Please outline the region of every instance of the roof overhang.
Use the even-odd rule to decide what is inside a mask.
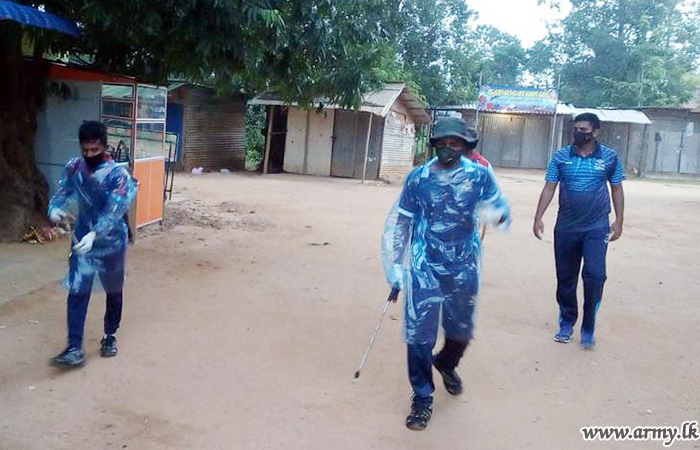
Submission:
[[[77,37],[81,34],[80,29],[75,22],[41,10],[28,6],[5,0],[0,0],[0,20],[11,20],[25,25],[57,31],[66,34]]]
[[[402,101],[417,123],[428,123],[432,120],[429,114],[418,97],[403,83],[387,83],[380,89],[365,94],[360,107],[360,111],[374,114],[381,117],[386,117],[397,100]],[[295,102],[286,102],[278,93],[267,91],[248,101],[249,105],[289,106],[296,107],[299,105]],[[326,98],[319,97],[314,100],[314,106],[329,109],[345,109],[336,104],[329,103]]]
[[[569,115],[573,117],[585,113],[593,113],[603,122],[631,123],[642,124],[651,124],[650,119],[641,111],[636,110],[616,109],[582,108],[577,108],[571,105],[563,104],[557,104],[557,115]]]

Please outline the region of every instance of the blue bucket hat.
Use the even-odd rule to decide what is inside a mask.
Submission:
[[[469,127],[467,123],[463,120],[458,118],[451,117],[449,118],[442,119],[435,123],[432,134],[430,138],[430,142],[431,146],[435,146],[435,144],[438,140],[449,137],[460,138],[471,147],[476,145],[478,141],[477,133],[474,129]]]

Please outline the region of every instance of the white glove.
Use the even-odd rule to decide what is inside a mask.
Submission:
[[[391,269],[391,271],[388,277],[389,281],[392,286],[398,286],[402,291],[405,286],[405,270],[403,266],[399,264],[394,264]]]
[[[79,254],[83,255],[89,252],[92,248],[97,235],[93,230],[83,237],[79,243],[72,248]]]
[[[503,208],[497,208],[491,205],[483,205],[478,212],[478,215],[485,226],[501,231],[506,231],[510,225],[510,219],[508,216],[507,211]]]
[[[54,208],[50,211],[49,218],[50,220],[55,223],[61,222],[63,220],[67,217],[67,213],[61,209],[59,208]]]

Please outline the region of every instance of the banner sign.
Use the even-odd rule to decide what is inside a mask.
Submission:
[[[510,87],[481,85],[480,89],[477,108],[481,111],[490,112],[517,113],[555,114],[558,100],[558,92],[554,89],[550,90],[522,87]]]

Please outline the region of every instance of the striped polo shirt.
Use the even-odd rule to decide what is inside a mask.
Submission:
[[[565,146],[554,154],[547,170],[546,182],[559,183],[559,209],[556,230],[561,231],[585,231],[609,226],[610,198],[607,183],[613,186],[621,184],[625,178],[622,165],[615,151],[601,144],[597,144],[596,150],[587,157],[583,157],[576,153],[575,147],[571,145]]]

